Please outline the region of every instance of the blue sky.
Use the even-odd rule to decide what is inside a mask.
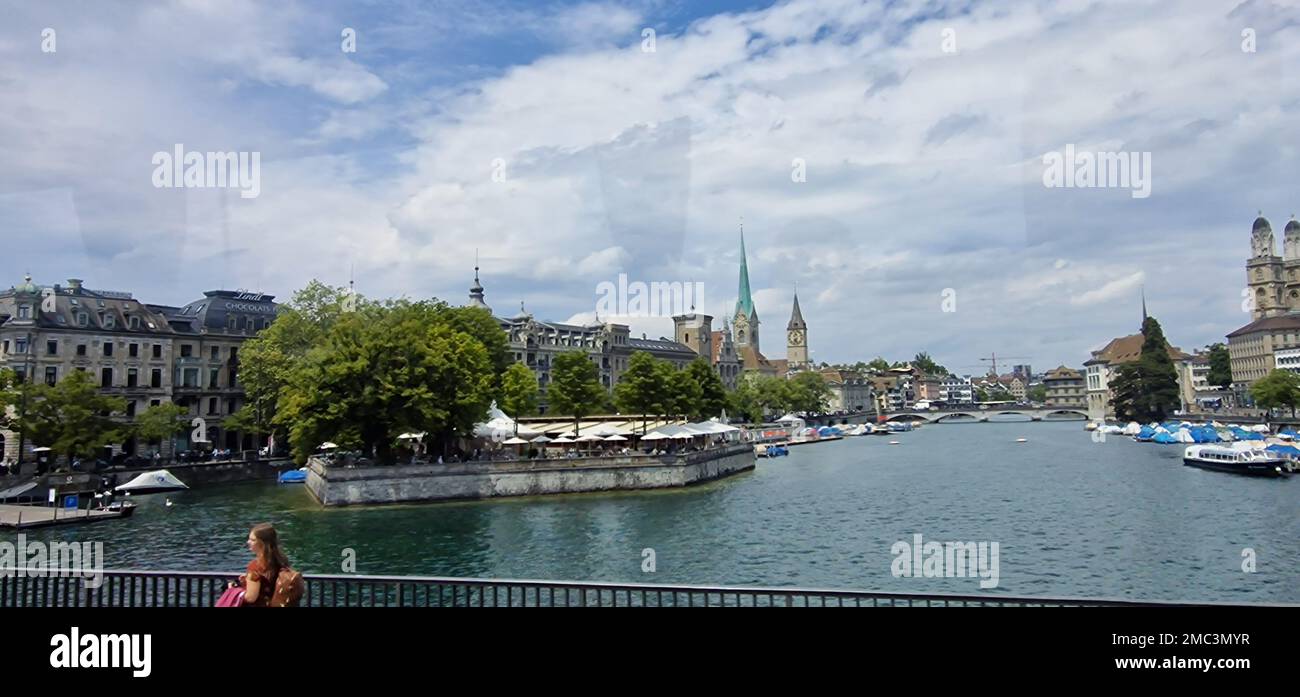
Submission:
[[[1240,303],[1251,221],[1262,209],[1277,231],[1299,209],[1300,12],[1294,2],[993,2],[801,0],[778,3],[666,2],[188,2],[6,3],[0,34],[0,226],[0,283],[14,283],[28,270],[39,284],[83,277],[89,287],[129,290],[148,302],[185,303],[216,287],[257,289],[284,297],[312,278],[343,285],[351,272],[366,295],[465,299],[477,248],[489,303],[506,315],[525,305],[540,318],[590,320],[600,284],[618,279],[705,282],[704,310],[722,319],[735,303],[739,220],[743,217],[766,354],[779,358],[796,283],[815,361],[898,359],[925,350],[957,372],[973,372],[988,352],[1027,356],[1036,368],[1082,364],[1091,348],[1138,328],[1141,286],[1170,339],[1187,350],[1215,340],[1249,320]],[[262,154],[261,194],[248,200],[231,190],[155,188],[151,156],[181,143],[196,151],[254,151]],[[1069,144],[1082,151],[1151,153],[1151,196],[1135,199],[1126,188],[1046,188],[1042,157]],[[630,318],[634,332],[669,334],[667,319]],[[341,51],[343,28],[356,30],[356,53]],[[56,51],[41,51],[45,28],[55,30]],[[655,30],[655,51],[642,50],[645,29]],[[942,311],[947,291],[955,292],[956,312]],[[805,181],[792,181],[795,161],[804,163]]]

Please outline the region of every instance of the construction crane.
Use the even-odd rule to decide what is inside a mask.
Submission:
[[[997,369],[997,365],[998,357],[995,353],[991,353],[990,357],[982,357],[978,359],[984,362],[991,362],[991,371],[994,376],[999,376],[1000,374]],[[1005,356],[1001,357],[1005,360],[1012,359],[1029,359],[1032,357],[1024,356]]]

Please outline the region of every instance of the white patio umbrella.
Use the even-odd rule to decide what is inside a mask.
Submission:
[[[338,449],[340,447],[336,444],[331,442],[324,442],[317,448],[320,450]]]
[[[607,442],[618,441],[625,441],[629,440],[626,437],[616,434],[606,437],[602,439]]]
[[[652,431],[641,437],[641,440],[656,440],[669,439],[672,437],[663,433]]]
[[[531,440],[532,443],[539,443],[543,444],[547,443],[552,442],[552,439],[544,435],[539,436]]]
[[[513,437],[502,442],[505,445],[522,445],[527,444],[530,442],[518,437]]]
[[[574,443],[575,441],[565,436],[561,436],[549,442],[554,443]]]
[[[575,442],[586,442],[599,441],[604,440],[599,436],[589,434],[577,438]]]

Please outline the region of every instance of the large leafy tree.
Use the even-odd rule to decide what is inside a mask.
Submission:
[[[1210,368],[1206,378],[1209,385],[1226,388],[1231,385],[1232,379],[1230,355],[1227,348],[1221,343],[1215,343],[1209,347],[1209,360]]]
[[[1282,369],[1274,369],[1251,386],[1251,395],[1257,406],[1269,409],[1278,408],[1290,408],[1294,418],[1296,408],[1300,403],[1300,375]]]
[[[493,381],[494,396],[499,396],[505,373],[514,362],[510,353],[507,334],[488,310],[478,307],[465,306],[461,307],[450,306],[444,302],[437,302],[432,305],[436,316],[451,327],[472,337],[484,346],[495,376],[501,376]]]
[[[101,394],[98,386],[87,372],[74,369],[54,386],[40,384],[29,387],[25,408],[18,418],[19,427],[34,444],[50,448],[57,455],[88,458],[101,454],[103,446],[122,441],[128,429],[111,415],[125,411],[126,399]]]
[[[946,376],[948,373],[947,369],[937,363],[931,358],[927,352],[921,352],[916,354],[912,362],[913,367],[918,368],[927,375],[932,376]]]
[[[672,415],[688,418],[700,411],[703,397],[703,390],[701,385],[687,369],[678,369],[665,360],[662,365],[665,381],[669,385],[670,395],[667,411]]]
[[[824,412],[831,390],[820,373],[807,371],[799,373],[789,380],[788,391],[790,395],[790,406],[795,410],[808,414]]]
[[[718,373],[702,356],[689,363],[684,371],[700,389],[700,394],[696,403],[696,407],[689,415],[693,420],[700,421],[720,416],[727,407],[728,403],[727,391]]]
[[[508,415],[515,418],[531,415],[537,411],[539,390],[537,378],[534,372],[522,363],[513,363],[506,369],[501,379],[501,406]]]
[[[310,349],[301,364],[291,370],[287,384],[281,392],[277,422],[287,427],[296,458],[301,461],[325,439],[373,454],[381,462],[393,462],[395,438],[404,431],[420,430],[434,434],[435,447],[445,449],[456,437],[470,434],[475,423],[484,417],[491,398],[494,373],[485,347],[471,336],[450,326],[434,303],[395,301],[345,312],[333,322],[320,346]]]
[[[878,372],[883,372],[889,370],[891,366],[889,362],[882,357],[877,357],[865,365],[867,369]]]
[[[755,381],[754,385],[756,389],[759,402],[765,411],[774,411],[785,412],[793,409],[793,395],[788,381],[782,378],[771,376],[759,376]]]
[[[642,431],[645,432],[647,415],[666,413],[671,395],[671,384],[665,380],[662,361],[643,351],[636,351],[630,356],[627,368],[621,375],[614,391],[615,404],[620,411],[629,414],[638,414],[642,416]]]
[[[259,434],[271,433],[275,430],[282,394],[289,382],[292,372],[305,362],[308,352],[323,345],[327,336],[340,318],[372,308],[372,304],[344,287],[331,287],[314,280],[295,293],[290,301],[281,305],[275,321],[256,337],[242,345],[239,377],[245,393],[245,403],[228,421],[227,428]]]
[[[567,351],[556,356],[552,364],[551,374],[552,378],[547,390],[548,402],[551,410],[557,413],[574,417],[576,434],[579,427],[580,419],[596,411],[606,404],[607,398],[606,391],[599,381],[599,371],[586,353],[579,351]]]
[[[136,436],[147,443],[156,445],[184,431],[189,425],[188,410],[174,403],[166,403],[150,407],[136,415],[132,427]],[[231,427],[229,418],[226,423],[227,427]]]
[[[730,409],[749,423],[760,423],[763,419],[763,408],[757,388],[751,380],[741,379],[734,390],[728,394],[728,401]]]

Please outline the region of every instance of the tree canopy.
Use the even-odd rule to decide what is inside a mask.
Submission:
[[[19,427],[33,444],[50,448],[54,453],[72,458],[89,458],[101,454],[103,447],[121,441],[128,430],[125,424],[113,418],[112,414],[119,414],[126,409],[126,399],[101,394],[99,387],[87,372],[74,369],[53,386],[38,384],[20,387],[27,391],[25,407],[18,416]]]

